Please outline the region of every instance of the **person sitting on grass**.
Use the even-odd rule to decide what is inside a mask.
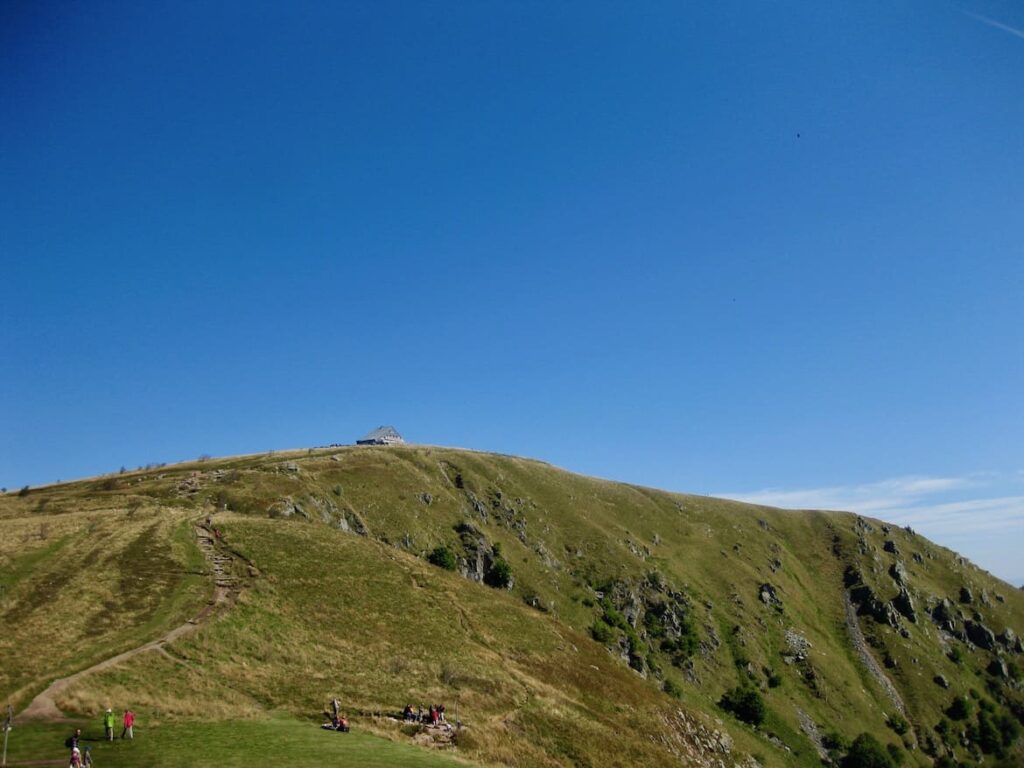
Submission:
[[[350,727],[349,722],[346,715],[342,714],[339,718],[338,724],[336,730],[340,732],[350,732]]]

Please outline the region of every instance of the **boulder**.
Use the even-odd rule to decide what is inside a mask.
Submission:
[[[886,552],[897,555],[900,553],[894,540],[889,539],[884,542],[883,549]]]
[[[996,640],[994,632],[982,623],[975,621],[969,621],[965,622],[966,637],[978,647],[987,650],[993,650],[996,644]]]
[[[912,597],[904,586],[893,600],[892,604],[897,611],[913,623],[917,623],[917,617],[914,603]]]
[[[959,602],[966,604],[970,604],[973,603],[973,594],[969,588],[963,585],[960,589],[959,598]]]
[[[944,689],[949,689],[950,685],[949,681],[945,676],[940,674],[935,676],[933,680],[937,685]]]
[[[847,588],[863,583],[863,576],[859,569],[851,565],[844,570],[844,583]]]
[[[778,596],[776,588],[772,585],[768,583],[762,583],[759,589],[759,598],[766,606],[782,607],[782,603]]]
[[[907,583],[908,577],[907,571],[905,565],[902,560],[897,560],[891,567],[890,565],[889,573],[898,586],[905,587]]]
[[[931,615],[934,621],[941,626],[945,626],[955,621],[952,604],[948,599],[944,598],[931,610]]]
[[[1015,646],[1018,639],[1016,634],[1012,628],[1006,627],[1003,632],[998,636],[998,640],[1005,646],[1012,649]]]
[[[1008,668],[1005,662],[1001,659],[993,659],[987,667],[987,672],[995,677],[1002,679],[1007,679],[1009,676]]]

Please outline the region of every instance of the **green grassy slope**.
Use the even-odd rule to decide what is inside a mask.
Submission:
[[[962,641],[970,621],[993,630],[1024,629],[1024,595],[913,533],[839,513],[796,513],[595,480],[520,458],[425,447],[335,449],[210,461],[0,496],[0,522],[9,533],[0,544],[0,653],[20,663],[0,668],[0,692],[22,706],[51,680],[148,638],[192,614],[209,596],[203,561],[189,541],[190,522],[213,511],[227,543],[258,566],[260,575],[230,611],[168,647],[169,654],[148,653],[74,684],[58,702],[66,712],[93,713],[107,702],[130,702],[151,722],[181,727],[200,716],[259,720],[281,713],[307,718],[337,694],[365,728],[402,742],[410,737],[378,714],[442,700],[468,724],[455,753],[479,763],[517,765],[666,765],[712,758],[709,733],[726,730],[733,741],[727,761],[755,758],[764,765],[818,765],[821,761],[809,732],[875,733],[913,765],[931,765],[931,753],[970,762],[986,751],[1019,761],[1019,746],[1005,747],[1023,710],[1013,635],[987,649]],[[718,708],[719,698],[735,685],[758,690],[767,706],[767,720],[756,730]],[[869,607],[865,594],[883,606],[900,592],[891,570],[896,564],[916,611],[916,622]],[[896,705],[861,659],[869,652],[900,693],[909,728],[901,735]],[[847,625],[847,585],[864,614],[856,622],[868,644],[859,652]],[[943,713],[956,695],[971,697],[971,718],[953,722]],[[943,629],[926,612],[946,597],[951,623]],[[441,546],[459,568],[449,572],[426,561]],[[28,651],[56,631],[65,641],[43,654]],[[961,587],[970,588],[972,603],[958,603]],[[994,748],[989,728],[1005,735]]]

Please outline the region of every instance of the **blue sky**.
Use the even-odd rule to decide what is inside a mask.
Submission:
[[[12,488],[158,461],[348,441],[380,423],[394,423],[410,440],[536,456],[577,471],[683,491],[723,494],[792,506],[841,506],[906,522],[1007,579],[1024,582],[1017,553],[1024,545],[1024,141],[1024,7],[1012,2],[724,2],[709,3],[207,3],[3,3],[0,8],[0,256],[5,280],[0,316],[0,483]]]

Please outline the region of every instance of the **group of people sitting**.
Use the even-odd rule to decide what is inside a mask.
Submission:
[[[410,704],[406,704],[403,713],[403,720],[406,722],[414,722],[435,725],[446,722],[445,717],[445,707],[443,704],[439,705],[431,705],[428,712],[424,713],[422,705],[415,711]]]
[[[325,711],[324,715],[328,718],[328,722],[323,723],[321,727],[322,729],[348,733],[351,729],[346,715],[340,712],[340,703],[336,697],[330,703],[330,711]]]
[[[350,727],[349,722],[345,714],[341,714],[337,715],[331,715],[329,721],[322,724],[321,729],[330,730],[340,732],[350,732]]]

